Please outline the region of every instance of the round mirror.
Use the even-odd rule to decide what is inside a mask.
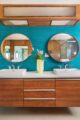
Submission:
[[[19,34],[15,33],[17,34],[12,34],[6,37],[3,41],[1,45],[1,52],[4,57],[5,58],[10,61],[13,62],[19,62],[23,61],[28,58],[31,54],[32,50],[32,44],[28,37],[22,34]]]
[[[62,62],[66,62],[70,61],[75,58],[78,53],[79,49],[79,47],[78,43],[75,38],[74,39],[71,35],[63,33],[59,33],[61,34],[57,34],[53,36],[50,40],[48,44],[48,51],[50,56],[57,61]]]

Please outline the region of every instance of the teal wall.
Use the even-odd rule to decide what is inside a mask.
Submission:
[[[10,26],[6,26],[0,25],[0,44],[1,44],[4,38],[8,35],[15,33],[20,33],[28,36],[32,42],[33,48],[41,50],[44,50],[44,52],[47,52],[47,48],[48,40],[54,35],[58,33],[64,33],[62,32],[70,34],[77,39],[77,40],[80,45],[80,24],[75,25],[77,26],[63,26],[43,27],[45,26],[39,27],[35,27],[19,26],[15,26],[17,27],[12,26],[8,27]],[[26,60],[22,62],[19,63],[15,63],[15,67],[16,66],[20,65],[22,69],[23,68],[27,68],[27,69],[32,71],[35,70],[36,70],[36,62],[34,58],[35,57],[30,56],[32,57],[30,57]],[[57,62],[51,58],[49,57],[45,59],[45,70],[52,70],[53,68],[57,68],[59,64],[60,66],[60,63],[63,67],[65,65],[62,63]],[[4,56],[3,58],[0,52],[0,69],[4,68],[8,68],[8,66],[12,64],[13,63],[11,63],[8,61],[4,59]],[[69,63],[71,67],[75,67],[80,68],[80,53],[78,53],[77,57]]]

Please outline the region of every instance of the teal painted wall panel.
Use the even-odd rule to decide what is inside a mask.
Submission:
[[[6,26],[0,25],[0,44],[1,44],[4,38],[9,35],[15,33],[20,33],[25,35],[29,37],[32,42],[33,46],[33,48],[37,49],[42,50],[47,53],[48,52],[47,49],[47,45],[50,38],[54,35],[58,33],[66,33],[70,34],[77,39],[77,40],[80,45],[80,24],[75,25],[77,26],[63,26],[43,27],[45,26],[39,27],[35,27],[19,26],[15,26],[17,27],[12,26],[8,27],[10,26]],[[21,67],[21,68],[25,68],[29,70],[29,71],[33,71],[36,70],[36,61],[33,56],[30,57],[26,60],[22,62],[19,63],[15,63],[16,68],[19,64]],[[45,70],[53,70],[51,69],[56,68],[61,64],[64,68],[64,64],[62,63],[57,62],[51,58],[49,57],[50,58],[46,58],[45,61]],[[0,69],[4,68],[8,68],[9,65],[14,64],[4,59],[4,56],[3,58],[0,52]],[[75,67],[80,68],[80,53],[78,53],[77,57],[69,63],[71,67]]]

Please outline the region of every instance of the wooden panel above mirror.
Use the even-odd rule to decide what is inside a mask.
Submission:
[[[50,26],[52,21],[55,20],[64,20],[64,21],[68,20],[73,21],[73,20],[75,21],[73,25],[75,25],[75,24],[79,19],[80,21],[80,4],[74,4],[76,5],[72,4],[46,4],[48,5],[44,4],[26,4],[28,5],[22,4],[24,5],[18,4],[1,4],[0,7],[0,19],[1,21],[6,20],[24,20],[28,21],[28,24],[26,25],[33,26]],[[16,9],[16,13],[15,11]],[[29,12],[26,12],[27,11]]]

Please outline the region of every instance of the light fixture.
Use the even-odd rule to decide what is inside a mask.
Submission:
[[[5,25],[12,26],[21,26],[24,25],[22,26],[26,25],[27,26],[28,25],[28,21],[26,20],[3,20],[1,23]]]
[[[75,25],[77,22],[77,20],[52,20],[51,25],[51,26],[62,25]]]

